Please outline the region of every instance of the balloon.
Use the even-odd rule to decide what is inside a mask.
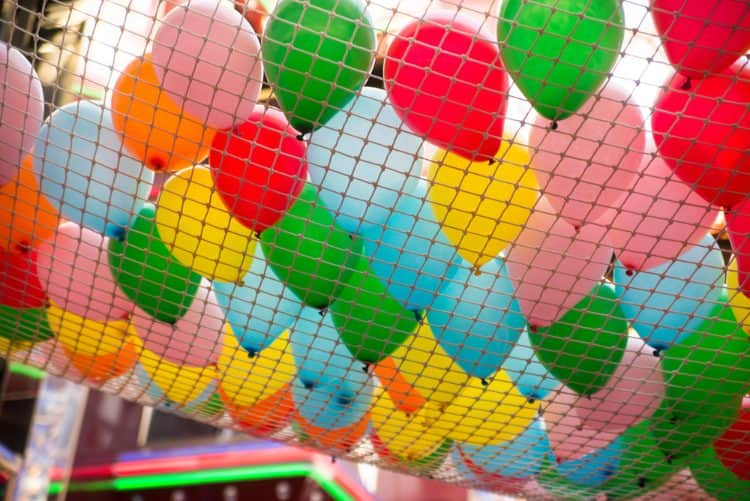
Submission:
[[[251,110],[246,121],[231,130],[218,132],[213,141],[209,159],[217,191],[230,213],[248,228],[260,233],[280,220],[294,204],[304,186],[307,175],[306,144],[295,137],[299,134],[289,125],[285,116],[278,110],[258,105]]]
[[[451,462],[460,478],[472,482],[472,484],[481,485],[484,489],[502,492],[507,495],[518,495],[522,494],[524,486],[526,483],[525,479],[507,477],[502,475],[495,474],[485,470],[476,464],[463,453],[463,447],[457,445],[451,453]]]
[[[366,259],[362,258],[357,263],[357,267],[343,285],[336,300],[329,306],[333,322],[343,342],[355,358],[366,363],[376,363],[389,355],[405,342],[419,326],[414,313],[408,310],[388,293],[385,286],[371,271]]]
[[[55,337],[47,321],[47,314],[45,308],[15,308],[0,304],[0,339],[6,339],[15,342],[28,342],[35,343],[44,341]]]
[[[255,354],[263,350],[275,341],[281,334],[292,326],[304,305],[277,277],[269,266],[260,246],[255,246],[251,267],[239,284],[231,283],[214,282],[213,286],[216,297],[240,345],[251,354]]]
[[[628,323],[619,305],[613,286],[607,283],[600,283],[594,287],[590,295],[583,299],[551,326],[530,330],[529,336],[538,357],[555,377],[579,394],[588,396],[601,390],[610,381],[624,354],[628,336]]]
[[[16,308],[40,308],[46,305],[47,295],[39,277],[39,269],[36,259],[36,255],[29,252],[11,252],[0,249],[0,305]]]
[[[708,316],[721,297],[723,290],[724,261],[721,252],[712,235],[706,235],[701,242],[680,256],[676,261],[664,264],[646,271],[634,272],[617,263],[614,272],[614,280],[624,313],[640,336],[651,346],[658,350],[666,349],[678,343],[697,329]]]
[[[645,165],[643,155],[645,143],[644,118],[637,104],[632,101],[631,92],[620,85],[610,82],[599,92],[583,104],[580,113],[550,127],[546,119],[538,115],[532,124],[529,139],[529,145],[535,153],[531,156],[531,164],[541,189],[550,203],[562,218],[577,227],[590,223],[610,223],[624,199],[630,194],[639,174]]]
[[[54,237],[39,247],[36,260],[40,282],[50,298],[64,310],[79,316],[98,321],[127,318],[135,306],[124,294],[115,281],[108,263],[108,238],[72,222],[60,224]]]
[[[651,10],[655,26],[662,39],[663,46],[670,62],[683,76],[700,79],[725,69],[750,50],[750,9],[747,3],[739,0],[651,0]]]
[[[492,159],[500,147],[508,92],[508,78],[501,61],[495,40],[477,21],[462,14],[443,12],[429,13],[406,25],[390,44],[384,65],[384,80],[387,91],[396,111],[409,127],[441,148],[452,151],[469,159],[482,162]]]
[[[623,8],[618,0],[605,0],[594,2],[586,0],[546,0],[531,2],[520,0],[505,0],[499,13],[498,36],[502,59],[514,81],[535,109],[542,115],[551,120],[562,120],[575,113],[600,86],[611,71],[619,54],[624,35],[623,28],[625,24]]]
[[[421,311],[428,308],[434,301],[443,285],[456,274],[458,261],[455,247],[451,245],[442,233],[426,200],[427,190],[426,183],[418,183],[414,192],[401,194],[391,215],[384,226],[375,227],[363,232],[365,252],[370,260],[371,269],[384,284],[391,295],[408,309],[415,311]]]
[[[153,181],[153,172],[122,151],[122,143],[112,124],[111,113],[100,105],[90,101],[80,101],[60,107],[53,112],[42,127],[34,148],[33,159],[35,172],[41,180],[40,184],[43,195],[60,210],[61,217],[108,236],[118,236],[128,224],[132,215],[138,213],[146,201]]]
[[[502,369],[492,376],[489,381],[484,382],[476,378],[470,379],[457,393],[455,397],[445,407],[433,427],[444,429],[449,437],[458,442],[480,446],[500,443],[514,439],[524,431],[536,417],[538,406],[526,399],[512,383],[508,375]]]
[[[286,215],[274,226],[263,232],[260,237],[263,252],[276,275],[307,305],[316,308],[326,308],[340,292],[360,257],[361,244],[353,239],[342,229],[336,225],[331,215],[319,200],[315,189],[311,184],[306,184],[297,200]]]
[[[138,335],[143,341],[146,348],[152,351],[158,356],[178,365],[188,365],[202,367],[217,363],[222,346],[221,336],[223,331],[224,316],[208,283],[204,281],[199,288],[194,300],[184,316],[172,324],[158,320],[140,308],[136,308],[133,315],[133,321]]]
[[[532,347],[528,332],[524,330],[503,363],[501,367],[508,375],[521,393],[528,398],[534,400],[543,400],[549,393],[559,386],[560,382],[551,375],[547,369],[538,359]]]
[[[743,498],[750,490],[750,481],[744,480],[738,477],[724,466],[719,459],[713,447],[707,447],[690,459],[690,469],[701,489],[705,490],[706,493],[720,501],[732,501]]]
[[[267,78],[272,87],[281,107],[293,127],[303,133],[309,132],[328,122],[336,113],[352,100],[357,92],[364,84],[374,61],[376,40],[372,24],[363,4],[355,0],[312,0],[303,4],[295,0],[282,0],[276,7],[267,24],[263,35],[262,52]]]
[[[189,0],[171,11],[163,20],[154,37],[153,48],[153,59],[155,71],[162,88],[177,105],[191,115],[213,128],[226,129],[243,122],[250,114],[261,90],[263,70],[258,39],[250,24],[229,4],[221,0]]]
[[[124,293],[144,311],[163,322],[174,323],[186,313],[192,303],[201,280],[200,276],[180,264],[171,254],[162,241],[155,223],[155,207],[148,203],[136,216],[122,239],[111,238],[109,242],[109,262],[113,276]]]
[[[61,343],[62,351],[69,360],[69,364],[65,368],[63,375],[68,378],[73,377],[80,381],[84,380],[99,385],[128,373],[136,366],[140,351],[139,344],[135,344],[133,336],[129,336],[117,351],[109,352],[104,351],[94,354],[88,354],[84,352],[72,350]]]
[[[411,414],[416,412],[426,404],[427,402],[418,390],[409,383],[398,370],[392,357],[388,357],[381,360],[373,366],[373,371],[377,378],[381,386],[388,394],[395,408],[407,414]]]
[[[416,458],[410,461],[405,460],[392,453],[383,443],[374,430],[370,433],[370,440],[379,458],[388,465],[406,467],[409,471],[421,474],[428,475],[440,468],[453,448],[454,442],[447,438],[438,448],[428,455],[422,458]]]
[[[247,408],[236,404],[219,388],[219,394],[227,413],[240,428],[247,433],[258,436],[268,436],[281,430],[291,421],[294,410],[294,405],[291,392],[291,384],[287,384],[281,389]]]
[[[513,286],[506,274],[503,262],[497,257],[485,265],[477,275],[465,261],[454,278],[444,286],[431,308],[427,312],[427,317],[433,333],[440,345],[467,374],[485,379],[498,370],[522,333],[526,322],[514,297]]]
[[[27,358],[22,352],[29,352],[35,344],[27,341],[17,341],[8,339],[2,336],[2,331],[0,331],[0,358],[7,360],[9,360],[16,356],[21,351],[21,358]],[[0,315],[2,315],[1,311]]]
[[[44,116],[44,98],[40,81],[31,64],[21,52],[3,42],[0,42],[0,99],[0,187],[4,186],[17,175],[22,159],[30,152],[41,127]]]
[[[734,255],[734,264],[736,269],[739,293],[746,294],[750,294],[750,284],[748,281],[748,272],[750,272],[750,242],[747,237],[750,237],[750,202],[746,199],[733,207],[732,210],[725,211],[725,215],[729,237]]]
[[[745,147],[750,141],[750,115],[745,112],[750,103],[750,68],[737,63],[728,69],[693,82],[681,75],[676,75],[662,93],[654,108],[651,121],[658,153],[675,173],[709,203],[731,209],[735,205],[743,201],[750,190],[750,151]]]
[[[714,442],[713,447],[718,458],[725,467],[739,478],[746,481],[750,481],[750,454],[747,453],[750,449],[750,398],[746,397],[743,400],[742,405],[738,419]]]
[[[457,248],[462,257],[479,268],[490,261],[515,240],[528,219],[538,199],[538,186],[533,172],[528,168],[529,154],[525,147],[513,142],[503,141],[496,156],[497,160],[481,162],[469,160],[449,152],[438,150],[429,166],[429,197],[435,217],[441,224],[443,232]]]
[[[603,448],[595,450],[578,459],[572,459],[558,464],[555,469],[573,483],[589,487],[594,487],[599,486],[615,475],[619,468],[622,454],[622,438],[620,437]]]
[[[41,243],[51,237],[57,228],[59,216],[57,211],[40,191],[39,181],[34,173],[32,155],[27,155],[24,159],[17,175],[6,184],[0,188],[0,249],[15,251],[38,247]]]
[[[167,94],[161,87],[152,60],[151,54],[134,59],[124,70],[116,82],[111,97],[113,127],[120,133],[123,144],[133,156],[147,167],[157,172],[176,171],[202,162],[208,155],[214,132],[197,119],[184,112]]]
[[[293,419],[292,426],[302,444],[320,449],[337,450],[347,453],[351,452],[355,446],[366,435],[370,422],[370,418],[369,414],[366,415],[356,423],[346,427],[331,430],[315,426],[307,421],[296,411]]]
[[[365,86],[358,96],[325,124],[311,134],[307,154],[311,180],[320,188],[320,198],[334,214],[337,223],[345,230],[351,233],[358,233],[367,228],[381,225],[386,221],[401,193],[410,189],[419,177],[422,166],[422,140],[407,129],[389,104],[384,90]]]
[[[53,302],[46,310],[48,324],[58,341],[70,353],[92,356],[115,353],[121,350],[126,343],[129,335],[129,324],[127,320],[120,319],[103,322],[89,319],[64,310]]]
[[[168,179],[164,185],[159,197],[156,213],[156,223],[160,237],[171,253],[180,263],[206,278],[220,282],[237,282],[247,271],[251,264],[256,241],[251,230],[242,225],[230,215],[214,188],[214,183],[209,168],[196,166],[178,172]]]
[[[360,421],[369,411],[372,402],[372,385],[364,385],[356,392],[349,391],[346,387],[346,382],[325,382],[308,389],[299,379],[292,383],[292,392],[297,412],[308,422],[318,427],[333,430],[350,426]]]
[[[570,479],[559,471],[556,464],[553,464],[553,459],[545,459],[537,477],[538,484],[545,490],[544,494],[550,493],[554,493],[559,496],[565,496],[566,499],[594,499],[598,494],[599,490],[595,488],[571,481]]]
[[[735,315],[738,322],[743,328],[745,332],[750,334],[750,298],[740,289],[744,284],[740,283],[739,273],[737,259],[733,257],[730,261],[727,268],[727,276],[728,302]]]
[[[677,259],[679,255],[698,243],[711,229],[718,215],[718,210],[707,203],[686,184],[677,177],[659,156],[644,160],[647,164],[621,204],[608,229],[606,240],[612,245],[619,260],[629,269],[643,271]]]
[[[212,366],[203,367],[187,365],[177,365],[160,357],[150,350],[144,349],[138,361],[152,382],[159,388],[170,401],[182,406],[186,405],[199,399],[206,394],[209,386],[211,395],[215,390],[216,369]]]
[[[296,373],[288,330],[282,334],[267,347],[251,356],[241,348],[230,328],[226,328],[223,338],[223,345],[217,363],[217,377],[220,389],[224,396],[240,407],[250,407],[269,397],[291,383]]]
[[[612,250],[602,239],[605,228],[593,225],[586,225],[577,230],[571,225],[556,215],[546,200],[542,198],[516,241],[508,250],[506,264],[509,275],[513,282],[521,309],[530,325],[537,328],[551,325],[591,292],[592,288],[601,280],[610,263]]]

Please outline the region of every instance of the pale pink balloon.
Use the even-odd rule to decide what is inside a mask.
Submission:
[[[41,83],[31,64],[21,52],[0,41],[0,186],[4,185],[16,175],[23,159],[31,150],[38,134],[44,117],[44,101]]]
[[[73,364],[60,343],[55,339],[51,339],[34,345],[30,361],[33,365],[44,367],[45,371],[51,374],[64,377],[70,380],[78,382],[83,382],[87,379]]]
[[[687,249],[697,244],[710,230],[718,215],[718,209],[712,206],[675,175],[659,156],[645,156],[645,168],[613,217],[606,238],[613,247],[620,261],[628,268],[636,270],[646,270],[675,259]]]
[[[163,88],[173,100],[188,113],[214,128],[227,129],[246,120],[256,103],[261,88],[263,71],[259,40],[252,27],[243,16],[234,9],[232,4],[223,0],[191,0],[174,8],[164,19],[155,35],[152,53],[155,70]]]
[[[645,142],[644,119],[638,106],[631,102],[629,93],[611,81],[599,94],[590,98],[578,114],[552,125],[548,119],[537,115],[532,125],[529,140],[533,152],[531,164],[543,192],[561,216],[575,226],[598,222],[605,223],[612,214],[609,209],[618,207],[634,184],[638,173],[641,169]]]
[[[515,287],[516,295],[523,313],[532,327],[540,327],[552,324],[590,293],[595,284],[601,280],[611,261],[612,250],[603,240],[606,228],[596,225],[584,225],[578,230],[557,215],[547,201],[542,197],[516,240],[509,249],[506,260],[509,275]]]
[[[607,431],[615,433],[622,433],[629,427],[651,416],[659,407],[664,397],[665,386],[659,357],[654,355],[654,349],[645,344],[637,335],[631,335],[628,339],[627,347],[621,363],[606,386],[590,398],[580,397],[574,405],[578,416],[586,429],[597,431]]]
[[[203,367],[216,363],[222,347],[222,338],[225,318],[207,281],[203,281],[187,313],[174,324],[170,324],[155,319],[136,306],[133,318],[136,332],[143,341],[146,348],[163,358],[175,364]]]
[[[100,234],[70,221],[60,225],[52,239],[42,244],[37,251],[37,266],[39,279],[52,301],[62,309],[79,316],[102,322],[109,320],[125,318],[132,312],[135,306],[122,292],[115,281],[108,263],[108,239]]]
[[[693,476],[690,469],[686,468],[673,475],[668,481],[646,495],[635,498],[634,501],[644,501],[665,500],[670,499],[684,501],[704,501],[714,499],[702,490]]]

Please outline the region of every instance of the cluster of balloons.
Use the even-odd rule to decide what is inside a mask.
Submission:
[[[225,412],[237,426],[255,435],[284,437],[291,427],[298,441],[341,455],[368,441],[383,464],[431,475],[449,460],[463,477],[486,487],[521,494],[536,489],[578,498],[603,492],[616,498],[647,493],[688,467],[705,490],[726,500],[750,486],[748,391],[750,387],[750,250],[744,251],[750,232],[750,177],[744,178],[750,159],[750,71],[739,57],[750,49],[750,28],[730,30],[726,26],[750,22],[750,7],[741,1],[653,0],[651,10],[676,74],[653,108],[649,130],[639,103],[610,75],[624,40],[624,15],[618,0],[503,0],[495,35],[466,15],[433,11],[404,25],[387,47],[383,89],[365,87],[376,55],[376,34],[364,5],[356,0],[281,0],[261,36],[226,0],[187,0],[161,19],[150,52],[134,59],[116,80],[108,103],[80,101],[57,108],[42,124],[43,103],[38,78],[21,53],[1,46],[0,166],[0,354],[34,349],[66,375],[95,385],[134,380],[140,401],[215,420]],[[504,135],[510,84],[517,85],[534,109],[527,144]],[[710,231],[723,210],[734,256],[730,265]],[[264,78],[273,90],[279,108],[258,103]]]

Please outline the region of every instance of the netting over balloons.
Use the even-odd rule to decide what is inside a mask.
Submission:
[[[100,60],[93,39],[107,8],[141,20],[140,45],[111,37],[105,40],[124,62],[105,67],[108,82],[102,99],[84,99],[58,78],[50,83],[48,54],[0,43],[0,356],[181,415],[381,466],[528,498],[693,498],[742,499],[750,495],[750,189],[750,4],[743,0],[536,0],[397,2],[382,0],[289,0],[255,3],[208,0],[145,2],[118,0],[91,12],[72,2],[62,19],[84,18],[83,42],[71,50],[84,68]],[[2,26],[39,44],[60,42],[14,23],[12,14]]]

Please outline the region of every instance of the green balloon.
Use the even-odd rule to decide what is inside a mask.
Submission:
[[[717,456],[713,447],[707,447],[696,457],[689,462],[690,469],[699,486],[708,494],[714,497],[720,501],[734,501],[746,498],[750,492],[750,481],[744,480],[738,477],[724,466]]]
[[[628,333],[628,323],[620,307],[613,286],[601,282],[594,288],[591,293],[551,326],[540,328],[530,332],[529,336],[539,358],[552,375],[581,395],[591,395],[605,386],[620,363],[626,348]]]
[[[366,363],[376,363],[389,355],[405,342],[417,330],[418,322],[414,313],[408,310],[388,293],[381,281],[370,271],[367,259],[358,259],[357,267],[343,286],[336,300],[331,304],[329,309],[332,314],[332,319],[342,340],[355,358]]]
[[[202,277],[179,263],[171,254],[161,239],[155,223],[155,208],[153,204],[147,204],[137,215],[121,239],[111,237],[109,245],[109,262],[113,275],[123,292],[139,307],[158,320],[169,323],[174,323],[186,313],[194,299]]]
[[[454,445],[454,441],[450,439],[445,439],[445,441],[434,451],[426,457],[409,461],[407,463],[409,471],[417,474],[426,475],[434,472],[440,468],[445,461],[447,456],[451,451]]]
[[[331,214],[319,199],[315,187],[308,183],[301,192],[298,199],[280,221],[260,234],[260,241],[263,252],[274,272],[300,300],[309,306],[320,308],[327,307],[338,295],[350,276],[362,254],[362,245],[359,240],[355,241],[342,229],[336,224]]]
[[[22,341],[35,343],[51,339],[55,336],[48,325],[46,308],[28,308],[18,309],[9,307],[5,305],[0,305],[0,337],[13,341]]]
[[[364,84],[374,61],[376,41],[374,30],[363,5],[357,0],[283,0],[278,4],[265,29],[262,47],[262,53],[266,76],[274,91],[280,107],[286,114],[291,125],[300,132],[307,133],[325,123],[351,100]]]
[[[543,116],[552,120],[564,119],[577,111],[583,104],[601,85],[610,73],[618,56],[624,35],[624,14],[620,0],[504,0],[499,14],[498,37],[502,59],[512,78],[536,110]]]

